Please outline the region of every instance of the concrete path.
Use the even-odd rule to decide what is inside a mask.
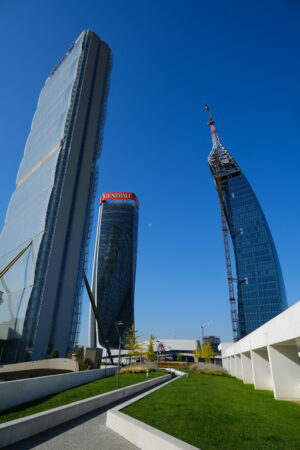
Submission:
[[[6,448],[12,450],[26,450],[30,449],[53,450],[131,450],[137,449],[137,447],[127,441],[113,431],[106,427],[106,412],[108,408],[103,408],[51,429],[50,430],[14,444]],[[116,406],[118,402],[108,407]]]

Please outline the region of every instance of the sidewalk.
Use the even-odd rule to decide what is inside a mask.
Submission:
[[[30,449],[51,450],[125,450],[133,450],[137,448],[111,430],[105,425],[106,421],[106,411],[114,405],[109,405],[109,408],[102,408],[61,425],[27,439],[14,444],[6,448],[12,450],[26,450]],[[123,402],[118,402],[115,405]]]

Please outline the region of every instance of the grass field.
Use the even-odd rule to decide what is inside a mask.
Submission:
[[[105,393],[116,389],[116,376],[111,376],[83,385],[55,394],[9,409],[0,414],[0,423],[2,423],[13,420],[50,409],[65,405],[74,402],[90,397]],[[166,375],[166,371],[160,369],[159,372],[150,372],[148,378],[144,373],[134,374],[124,374],[120,375],[120,388],[143,382],[161,375]]]
[[[189,372],[189,378],[183,377],[164,387],[122,410],[122,412],[204,450],[216,449],[245,450],[264,450],[271,449],[300,450],[300,405],[289,402],[274,400],[272,392],[264,391],[255,391],[253,385],[244,385],[243,382],[229,376],[210,376]]]

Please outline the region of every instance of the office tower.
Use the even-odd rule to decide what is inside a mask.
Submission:
[[[108,340],[110,348],[117,348],[119,343],[118,333],[115,325],[117,321],[123,322],[122,330],[123,332],[134,323],[134,297],[136,266],[138,227],[138,214],[139,204],[135,193],[113,192],[114,193],[104,193],[100,201],[100,206],[94,257],[92,288],[98,310],[102,323],[106,340]],[[89,343],[90,347],[96,347],[98,343],[103,346],[102,338],[96,327],[94,313],[90,309],[90,332]]]
[[[0,353],[2,362],[8,362],[43,359],[49,355],[55,347],[62,358],[76,343],[81,312],[82,270],[85,266],[93,200],[105,113],[111,62],[110,48],[93,32],[84,30],[50,75],[41,91],[17,177],[15,190],[12,195],[0,239],[0,268],[5,267],[26,245],[31,244],[21,257],[0,280],[0,288],[4,293],[4,300],[0,307]]]
[[[238,299],[238,318],[237,335],[239,339],[248,334],[287,308],[287,301],[284,283],[276,250],[270,230],[260,205],[247,179],[236,162],[221,144],[212,119],[210,115],[209,125],[211,129],[213,146],[208,158],[208,163],[216,185],[219,196],[221,211],[226,220],[231,237],[235,256]],[[228,253],[226,259],[229,285],[233,283],[228,262]],[[232,309],[233,331],[235,331],[235,324],[234,312]],[[226,254],[226,239],[226,235],[224,239]]]

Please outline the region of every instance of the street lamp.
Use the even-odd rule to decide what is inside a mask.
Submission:
[[[157,366],[156,370],[158,373],[159,363],[159,359],[158,361],[159,354],[158,350],[160,341],[157,339],[155,340],[156,344],[157,348],[156,346],[157,354]]]
[[[121,321],[116,321],[115,324],[119,337],[119,346],[118,363],[117,381],[117,388],[119,388],[119,381],[120,363],[121,345],[121,337],[118,326],[122,326],[125,324]]]
[[[107,361],[108,355],[107,348],[104,348],[106,352],[105,355],[105,378],[106,376]],[[106,340],[107,345],[109,345],[109,340]]]
[[[212,321],[209,322],[201,325],[202,333],[202,345],[203,347],[204,332],[204,328],[212,324],[214,322]]]

